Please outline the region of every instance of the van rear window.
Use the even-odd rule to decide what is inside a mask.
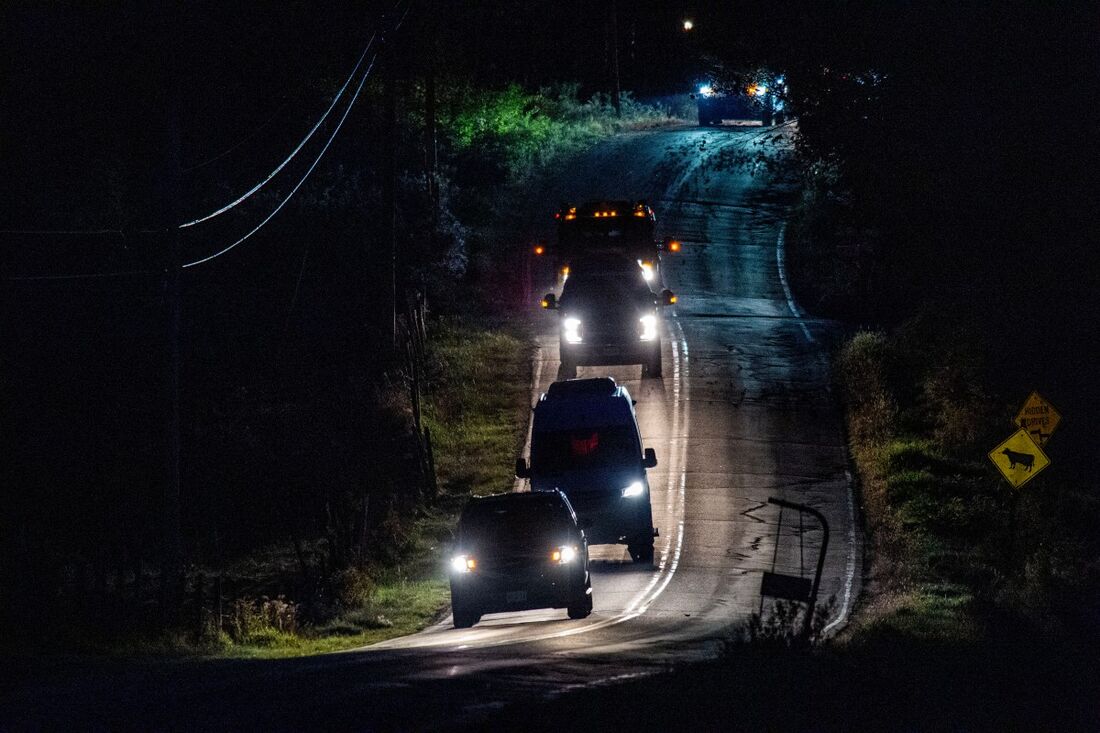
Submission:
[[[532,440],[532,469],[541,473],[554,473],[573,470],[589,470],[607,468],[633,467],[641,458],[632,428],[621,426],[605,427],[543,432],[535,433]]]

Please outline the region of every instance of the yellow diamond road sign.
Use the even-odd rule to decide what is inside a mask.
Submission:
[[[1013,488],[1019,488],[1033,478],[1050,464],[1050,460],[1035,441],[1031,437],[1026,429],[1022,428],[991,451],[988,455],[990,459]]]
[[[1035,442],[1044,446],[1059,423],[1061,418],[1059,414],[1050,403],[1037,393],[1033,391],[1029,396],[1015,418],[1016,425],[1027,430]]]

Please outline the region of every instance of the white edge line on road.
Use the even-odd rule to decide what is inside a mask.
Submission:
[[[541,391],[541,383],[543,364],[541,344],[536,340],[536,345],[533,353],[534,369],[532,377],[530,404],[530,412],[524,449],[525,453],[529,451],[533,427],[533,409],[539,398]],[[526,480],[516,477],[513,487],[513,492],[521,492],[524,488]]]
[[[848,520],[846,564],[844,583],[844,593],[842,605],[836,617],[824,627],[822,633],[826,634],[839,625],[846,621],[851,605],[851,596],[854,582],[856,537],[854,502],[854,482],[850,470],[845,470],[847,489],[847,498]],[[786,222],[782,222],[777,237],[776,252],[778,271],[788,306],[798,323],[806,339],[811,343],[817,343],[805,324],[803,312],[794,299],[787,280],[785,269],[785,238]]]
[[[785,236],[786,222],[781,225],[777,238],[776,249],[777,264],[779,276],[788,306],[790,310],[797,320],[804,335],[810,343],[816,343],[814,338],[805,324],[803,313],[795,301],[787,280],[785,270]]]
[[[846,576],[844,586],[844,593],[842,605],[836,618],[824,627],[822,633],[827,634],[834,628],[846,620],[849,611],[855,571],[855,554],[854,549],[856,545],[855,515],[854,508],[854,484],[851,472],[846,470],[845,475],[848,486],[848,531],[847,535],[848,549],[846,564]]]

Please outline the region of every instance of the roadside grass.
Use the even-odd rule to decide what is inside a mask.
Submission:
[[[963,327],[943,328],[936,319],[922,313],[889,333],[860,332],[851,337],[838,354],[836,375],[845,396],[850,447],[861,482],[872,560],[866,598],[843,640],[858,645],[890,633],[949,642],[975,642],[993,635],[1002,643],[1018,644],[1025,635],[1039,632],[1061,638],[1096,639],[1095,614],[1100,605],[1100,575],[1094,522],[1100,520],[1100,505],[1086,484],[1078,484],[1071,465],[1057,482],[1051,475],[1038,477],[1025,491],[1008,489],[989,464],[985,451],[1011,431],[1013,403],[999,409],[980,355],[981,342]]]
[[[419,631],[444,616],[451,602],[443,558],[460,510],[468,496],[510,491],[514,464],[524,439],[529,418],[530,342],[520,323],[503,327],[471,319],[441,318],[429,325],[423,420],[431,430],[440,492],[436,499],[417,508],[412,515],[395,522],[396,547],[370,564],[346,569],[325,580],[324,605],[307,610],[294,596],[302,588],[301,565],[294,547],[288,544],[262,548],[221,567],[193,567],[190,578],[205,577],[207,594],[201,622],[192,603],[184,606],[184,627],[161,633],[82,634],[63,632],[25,649],[11,639],[5,643],[17,656],[45,664],[34,656],[44,651],[112,658],[284,658],[352,649]],[[219,575],[224,583],[221,627],[211,611],[211,579]],[[323,540],[302,543],[301,548],[310,567],[324,562]]]
[[[429,380],[433,386],[429,391],[424,418],[433,435],[436,455],[436,467],[441,493],[456,496],[506,492],[512,488],[514,463],[522,446],[529,417],[530,371],[531,346],[517,325],[510,330],[489,330],[478,328],[463,320],[451,318],[434,325],[429,358]]]

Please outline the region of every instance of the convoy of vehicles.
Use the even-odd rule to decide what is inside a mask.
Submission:
[[[633,401],[628,391],[609,377],[575,379],[579,365],[642,364],[642,377],[659,378],[662,374],[661,308],[677,301],[671,290],[653,291],[663,279],[660,268],[661,252],[681,249],[675,240],[654,241],[655,213],[645,202],[598,200],[578,206],[563,205],[556,216],[559,221],[555,263],[564,283],[560,297],[548,293],[542,301],[543,308],[559,311],[561,380],[553,383],[534,408],[529,460],[517,459],[515,475],[530,481],[530,491],[469,500],[460,518],[450,576],[454,627],[469,628],[487,613],[544,608],[566,608],[570,619],[586,618],[594,608],[588,561],[588,544],[623,544],[636,564],[653,564],[655,535],[647,470],[658,465],[654,449],[643,449]]]
[[[578,525],[577,517],[564,494],[556,489],[537,492],[514,493],[471,499],[463,510],[458,526],[456,551],[452,557],[450,578],[453,622],[456,628],[467,628],[476,624],[485,613],[546,608],[566,608],[570,619],[582,619],[590,614],[593,608],[586,536]]]
[[[633,402],[627,390],[608,377],[554,382],[536,404],[532,428],[530,463],[517,459],[516,476],[530,479],[532,493],[562,491],[574,507],[590,544],[626,544],[633,561],[652,563],[654,535],[649,486],[645,469],[657,466],[656,454],[651,447],[643,450]]]
[[[693,95],[698,105],[699,125],[704,126],[719,124],[724,120],[758,121],[765,126],[783,124],[786,120],[786,109],[784,99],[787,85],[783,76],[768,76],[729,89],[710,82],[701,83]]]

